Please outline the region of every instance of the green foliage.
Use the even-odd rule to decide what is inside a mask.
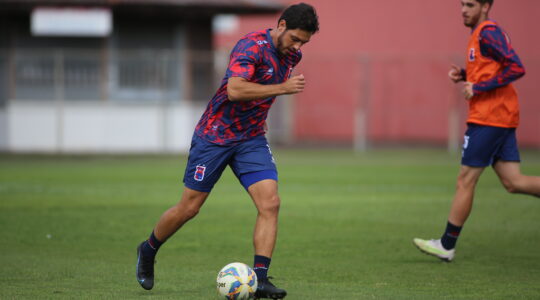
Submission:
[[[444,229],[460,159],[437,150],[386,150],[357,154],[343,150],[279,150],[275,152],[280,176],[280,193],[282,201],[278,242],[270,271],[275,284],[288,290],[290,299],[536,299],[540,296],[540,198],[506,193],[491,170],[485,172],[479,183],[474,210],[462,233],[454,263],[444,263],[422,254],[412,246],[412,237],[438,238]],[[221,267],[235,260],[252,264],[252,231],[257,211],[233,174],[227,170],[198,216],[168,241],[157,256],[156,285],[152,291],[144,291],[135,280],[136,245],[148,236],[161,214],[179,199],[186,157],[158,156],[74,157],[2,155],[0,159],[0,254],[2,299],[37,299],[60,298],[83,299],[215,299],[215,277]],[[523,172],[540,175],[540,160],[537,153],[524,153]]]

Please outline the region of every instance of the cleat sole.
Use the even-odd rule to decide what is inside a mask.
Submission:
[[[440,257],[437,255],[426,251],[417,245],[417,244],[413,242],[414,246],[423,253],[428,255],[433,256],[447,263],[449,263],[452,261],[447,258],[444,258]]]

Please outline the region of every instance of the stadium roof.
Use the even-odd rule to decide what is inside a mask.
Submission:
[[[0,11],[5,10],[30,10],[35,7],[51,6],[56,7],[91,7],[95,6],[104,7],[109,7],[115,10],[149,10],[154,12],[165,11],[171,13],[194,14],[222,14],[226,13],[235,14],[266,14],[278,12],[284,8],[283,4],[276,1],[268,0],[0,0]]]

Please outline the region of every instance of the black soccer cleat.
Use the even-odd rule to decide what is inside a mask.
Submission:
[[[259,299],[263,298],[270,299],[283,299],[287,294],[286,290],[280,289],[278,288],[271,283],[267,277],[266,279],[258,280],[258,285],[257,290],[255,294],[255,299]]]
[[[154,267],[155,261],[154,257],[150,258],[145,258],[142,253],[141,248],[144,242],[142,242],[137,248],[137,266],[136,270],[137,280],[142,287],[147,290],[152,289],[154,284]]]

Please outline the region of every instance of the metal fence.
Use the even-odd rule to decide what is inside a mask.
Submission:
[[[134,101],[178,101],[187,97],[183,89],[187,71],[183,61],[185,54],[172,51],[164,50],[156,51],[125,51],[117,50],[112,53],[97,51],[73,50],[34,50],[18,50],[11,55],[10,67],[8,71],[10,81],[8,85],[9,98],[13,100],[37,100],[42,101],[62,99],[68,101],[86,100],[97,101],[119,101],[123,100]]]

